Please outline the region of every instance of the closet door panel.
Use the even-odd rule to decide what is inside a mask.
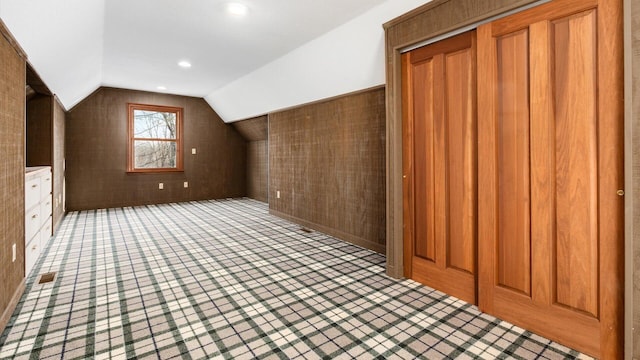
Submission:
[[[445,67],[444,86],[446,90],[445,104],[446,114],[446,140],[445,150],[446,158],[444,162],[446,169],[446,193],[448,198],[445,206],[447,217],[446,227],[447,233],[445,237],[448,257],[448,266],[470,273],[475,273],[475,241],[476,237],[475,210],[476,203],[475,162],[476,151],[475,146],[475,57],[470,48],[445,55]]]
[[[476,144],[475,33],[462,34],[403,54],[403,166],[404,176],[403,191],[405,263],[404,270],[405,276],[472,303],[476,303]]]
[[[417,119],[424,119],[424,121],[418,121],[414,123],[414,145],[415,183],[424,185],[415,187],[415,212],[420,219],[416,219],[414,243],[415,255],[431,262],[436,262],[435,220],[435,212],[434,136],[434,107],[434,81],[433,58],[413,65],[412,71],[414,80],[413,87],[414,100],[413,117]]]
[[[553,75],[552,89],[555,112],[554,116],[555,140],[551,147],[555,149],[555,200],[556,208],[555,223],[556,229],[554,254],[556,303],[584,311],[596,317],[598,313],[598,182],[597,103],[596,10],[591,10],[551,22]]]
[[[497,261],[498,285],[530,296],[531,290],[530,199],[529,96],[529,72],[528,29],[502,36],[496,39],[498,69],[497,82],[498,161],[501,165],[498,174],[498,238]]]
[[[620,358],[622,348],[622,273],[620,265],[622,246],[622,215],[623,197],[614,195],[622,186],[622,115],[620,63],[621,56],[620,3],[615,1],[556,0],[482,26],[478,29],[479,159],[479,306],[482,310],[593,356],[605,358]]]

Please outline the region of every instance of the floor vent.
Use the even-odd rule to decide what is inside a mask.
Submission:
[[[39,284],[41,284],[51,282],[54,280],[55,276],[55,272],[49,272],[51,273],[46,273],[41,275],[40,277]]]
[[[301,231],[308,233],[312,233],[313,232],[312,230],[305,227],[303,227],[302,226]]]

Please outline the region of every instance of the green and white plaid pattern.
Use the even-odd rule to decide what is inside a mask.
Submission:
[[[384,275],[385,256],[316,232],[302,232],[299,226],[268,214],[267,204],[247,199],[182,203],[76,212],[67,215],[56,237],[50,241],[27,283],[27,289],[0,340],[0,358],[31,359],[183,358],[270,359],[302,358],[307,359],[445,359],[497,358],[542,359],[587,358],[577,352],[478,311],[476,307],[409,280],[395,280]],[[54,282],[38,285],[39,273],[57,272]]]

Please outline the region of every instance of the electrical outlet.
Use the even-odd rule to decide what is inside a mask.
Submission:
[[[280,191],[277,191],[276,194],[276,196],[279,200],[280,196]]]
[[[163,183],[159,183],[158,187],[160,190],[164,189],[164,184]]]
[[[12,246],[12,262],[15,262],[16,260],[17,252],[16,245],[15,242]]]
[[[186,180],[183,185],[184,185],[184,188],[188,188],[189,186],[188,182]]]
[[[192,148],[191,151],[192,155],[196,155],[197,151],[196,152],[196,148]]]

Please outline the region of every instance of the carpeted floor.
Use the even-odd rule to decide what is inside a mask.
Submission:
[[[195,202],[68,213],[55,238],[50,240],[27,283],[27,289],[0,340],[0,358],[24,359],[191,358],[337,359],[410,358],[441,359],[498,358],[543,359],[587,358],[579,353],[478,311],[476,307],[409,280],[394,280],[384,275],[385,256],[349,244],[317,232],[305,233],[299,226],[270,215],[266,204],[248,199]],[[54,282],[38,284],[39,273],[56,272]]]

